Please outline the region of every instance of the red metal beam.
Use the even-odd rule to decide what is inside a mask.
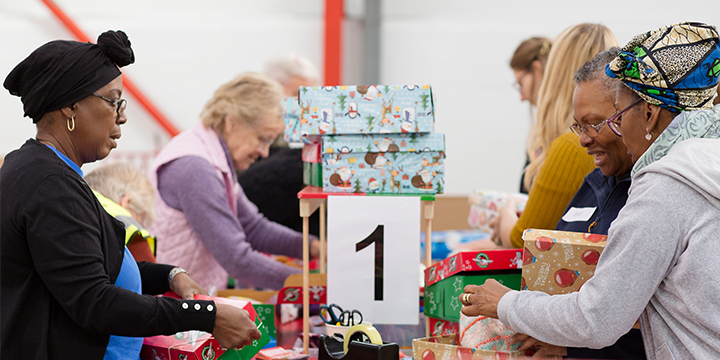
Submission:
[[[180,133],[175,125],[161,113],[143,93],[139,88],[137,88],[127,75],[123,74],[123,85],[148,112],[172,137]],[[51,0],[41,0],[55,15],[74,35],[80,42],[91,42],[87,35]]]
[[[325,85],[330,86],[341,85],[342,55],[342,31],[343,9],[343,0],[325,0],[325,34],[324,75],[324,79]]]

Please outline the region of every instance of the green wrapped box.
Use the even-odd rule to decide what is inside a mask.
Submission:
[[[459,322],[461,305],[459,299],[460,294],[463,294],[465,285],[482,285],[486,280],[491,278],[512,289],[517,290],[521,290],[521,269],[503,270],[470,272],[452,276],[433,284],[425,287],[424,298],[424,314],[430,317],[437,318],[448,321]]]

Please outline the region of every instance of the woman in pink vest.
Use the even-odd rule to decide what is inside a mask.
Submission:
[[[171,262],[185,268],[200,285],[208,289],[223,289],[227,287],[228,275],[245,283],[264,288],[281,289],[286,277],[301,271],[271,259],[263,253],[285,255],[297,258],[302,258],[302,234],[266,219],[247,198],[237,180],[236,170],[245,170],[259,157],[267,157],[270,144],[283,130],[280,102],[284,90],[279,83],[259,73],[245,73],[220,87],[206,105],[197,125],[175,137],[157,156],[149,175],[150,180],[156,190],[157,202],[157,219],[149,230],[158,237],[157,256],[158,262]],[[316,257],[319,252],[318,240],[312,240],[310,257]]]

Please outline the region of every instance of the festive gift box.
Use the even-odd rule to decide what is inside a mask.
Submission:
[[[191,360],[211,360],[219,358],[224,352],[218,342],[210,334],[200,331],[186,331],[174,334],[176,335],[147,337],[144,340],[140,355],[141,360],[182,360],[186,359]]]
[[[526,356],[525,352],[519,351],[514,351],[504,352],[498,351],[477,349],[466,347],[458,346],[458,334],[450,334],[452,335],[437,336],[417,339],[413,340],[413,358],[421,360],[475,360],[498,359],[520,359]]]
[[[289,111],[297,113],[297,119],[285,132],[291,136],[349,134],[421,133],[433,132],[434,124],[433,102],[430,85],[406,85],[402,86],[386,85],[352,86],[300,87],[297,109],[288,104]]]
[[[437,336],[455,334],[459,333],[459,322],[448,321],[440,319],[430,317],[426,317],[427,321],[429,321],[431,334],[433,336]]]
[[[524,246],[522,276],[522,289],[541,291],[551,294],[563,294],[578,291],[582,285],[593,275],[599,258],[606,244],[607,236],[596,234],[534,229],[528,229],[523,232]]]
[[[346,193],[351,192],[389,194],[429,194],[442,193],[444,185],[444,166],[445,148],[444,135],[437,133],[414,134],[350,135],[324,136],[322,145],[323,171],[323,190],[327,192]]]
[[[483,231],[491,233],[492,229],[489,227],[489,223],[498,216],[498,210],[506,205],[509,200],[515,200],[517,208],[518,216],[522,214],[528,199],[527,194],[513,193],[507,193],[494,191],[476,190],[469,196],[470,210],[468,217],[468,224],[473,228],[479,229]]]
[[[303,165],[303,180],[304,184],[313,186],[322,187],[322,155],[321,157],[322,146],[320,142],[303,143],[302,157]]]
[[[458,273],[474,271],[501,270],[514,270],[522,268],[522,251],[518,249],[500,249],[496,250],[474,251],[460,252],[441,261],[436,263],[425,270],[425,285],[428,286],[438,282]]]
[[[519,290],[521,286],[521,251],[509,249],[494,250],[463,252],[458,253],[433,265],[425,270],[424,305],[424,312],[426,316],[454,322],[459,322],[461,305],[458,296],[464,292],[465,285],[481,285],[488,279],[492,278],[513,289]]]

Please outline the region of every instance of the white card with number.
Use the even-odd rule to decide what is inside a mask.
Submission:
[[[420,209],[420,197],[410,196],[328,196],[328,229],[327,233],[328,245],[327,303],[334,303],[346,310],[356,309],[362,313],[364,321],[379,324],[417,324],[419,316]]]

